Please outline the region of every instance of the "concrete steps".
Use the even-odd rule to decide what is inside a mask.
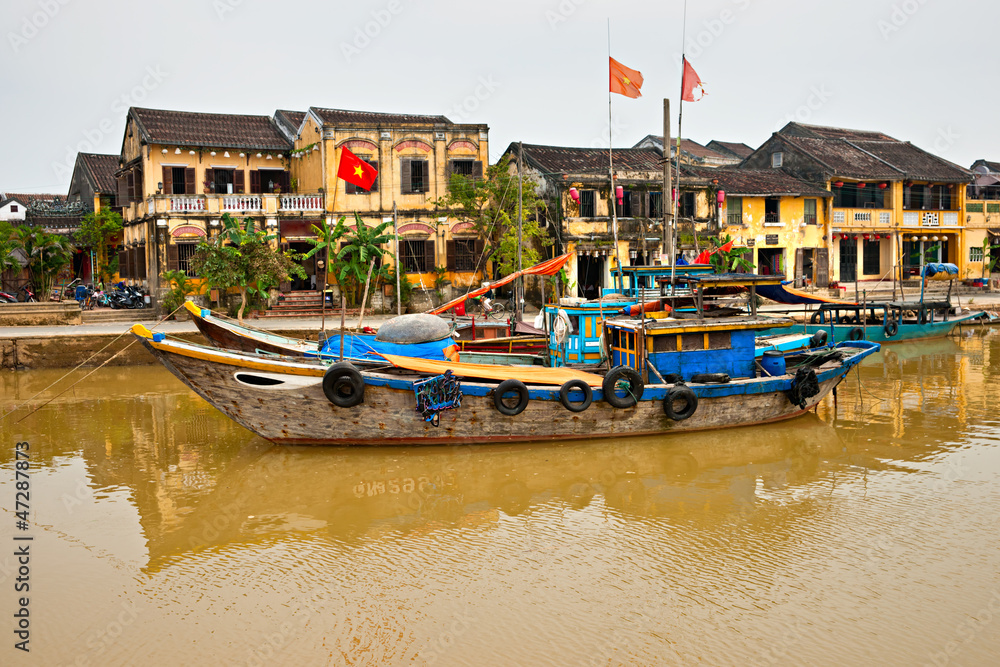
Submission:
[[[272,308],[262,313],[262,317],[305,317],[319,315],[322,309],[322,294],[318,291],[297,291],[283,294]]]

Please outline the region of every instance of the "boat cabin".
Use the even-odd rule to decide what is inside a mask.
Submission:
[[[713,267],[709,264],[693,264],[695,265],[661,266],[626,266],[621,268],[621,276],[616,272],[614,276],[615,287],[605,292],[610,293],[618,293],[638,301],[646,301],[657,298],[660,293],[657,281],[662,277],[668,277],[672,274],[677,275],[701,275],[713,273]]]
[[[669,320],[618,320],[606,322],[606,327],[612,366],[623,365],[633,368],[648,382],[657,382],[669,374],[686,381],[691,381],[695,376],[705,374],[726,374],[732,379],[756,377],[756,335],[761,331],[775,328],[776,321],[770,318],[736,317],[701,321]],[[791,326],[791,321],[784,321],[784,326]]]

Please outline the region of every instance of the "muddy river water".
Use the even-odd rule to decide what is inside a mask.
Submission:
[[[960,337],[892,347],[864,363],[814,414],[776,425],[672,437],[507,446],[363,449],[275,447],[233,424],[158,366],[102,369],[28,417],[24,409],[0,423],[0,663],[40,665],[423,665],[843,665],[994,665],[1000,663],[1000,332],[974,331]],[[25,371],[0,374],[0,394],[5,409],[35,396],[65,371]],[[29,442],[30,502],[25,529],[17,528],[16,444]],[[29,654],[16,649],[21,610],[28,609]],[[29,546],[27,592],[16,592],[24,544]]]

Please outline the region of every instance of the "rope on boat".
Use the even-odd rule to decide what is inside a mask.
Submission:
[[[0,422],[64,380],[99,355],[125,335],[131,332],[130,328],[125,330],[99,350],[91,355],[85,360],[31,397],[23,401],[0,417]],[[68,387],[32,410],[13,423],[19,423],[49,403],[62,395],[101,368],[136,342],[134,340],[99,365],[90,372]],[[153,326],[151,330],[179,311],[185,304],[181,304],[177,309],[159,319]]]

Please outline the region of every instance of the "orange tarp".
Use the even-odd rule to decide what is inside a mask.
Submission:
[[[556,274],[572,257],[572,253],[568,253],[561,256],[542,262],[522,271],[513,273],[486,286],[470,292],[429,311],[430,314],[440,314],[450,309],[469,298],[473,298],[481,295],[492,289],[508,284],[521,275],[536,275],[551,276]]]
[[[582,380],[592,387],[602,387],[603,376],[572,369],[524,366],[507,366],[439,361],[392,355],[381,355],[394,366],[418,372],[440,374],[450,369],[453,374],[460,377],[477,378],[502,381],[508,379],[516,379],[528,384],[561,385],[570,380],[578,379]]]

